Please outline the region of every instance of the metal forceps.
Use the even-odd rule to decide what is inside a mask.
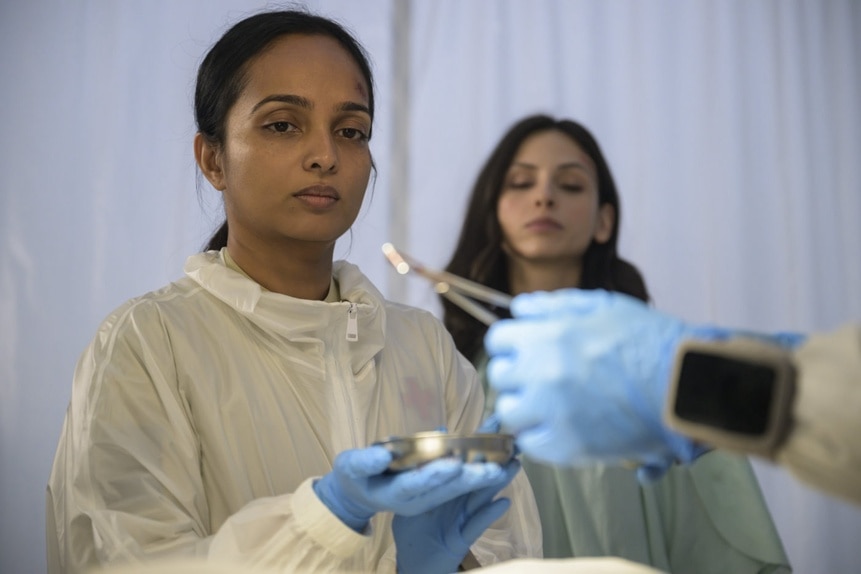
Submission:
[[[390,243],[385,243],[382,247],[382,251],[388,260],[400,274],[414,273],[432,281],[434,285],[434,290],[484,324],[489,325],[499,319],[497,315],[473,300],[483,301],[508,310],[512,296],[444,271],[429,269],[397,249]]]

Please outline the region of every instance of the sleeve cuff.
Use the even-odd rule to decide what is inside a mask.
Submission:
[[[293,494],[292,499],[293,512],[299,528],[306,532],[317,544],[343,559],[348,558],[356,553],[360,548],[371,540],[370,531],[370,525],[364,535],[356,532],[338,519],[319,499],[313,489],[313,481],[317,478],[309,478],[302,483]]]

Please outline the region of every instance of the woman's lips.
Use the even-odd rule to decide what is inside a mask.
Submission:
[[[563,226],[555,220],[551,218],[540,218],[528,222],[525,227],[530,230],[539,232],[546,231],[557,231],[563,229]]]
[[[338,193],[334,188],[327,186],[312,186],[302,189],[293,196],[312,208],[323,209],[333,206],[340,198]]]

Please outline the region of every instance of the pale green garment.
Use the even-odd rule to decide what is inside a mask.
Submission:
[[[662,479],[651,485],[640,485],[633,470],[617,467],[565,468],[546,466],[524,458],[524,466],[535,495],[542,523],[545,558],[562,558],[574,556],[615,556],[646,564],[668,572],[706,574],[788,573],[792,570],[748,459],[717,450],[700,457],[693,465],[673,467]],[[485,372],[486,356],[482,353],[475,362],[487,390]],[[488,411],[492,406],[492,395],[488,392]]]

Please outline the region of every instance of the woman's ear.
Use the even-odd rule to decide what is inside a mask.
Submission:
[[[603,203],[598,207],[597,220],[593,237],[596,243],[602,244],[607,242],[612,236],[615,227],[616,219],[616,214],[614,206],[608,203]]]
[[[220,147],[209,141],[199,132],[195,135],[194,142],[194,152],[196,163],[203,174],[213,187],[221,192],[226,188],[224,175],[222,167],[222,160]]]

